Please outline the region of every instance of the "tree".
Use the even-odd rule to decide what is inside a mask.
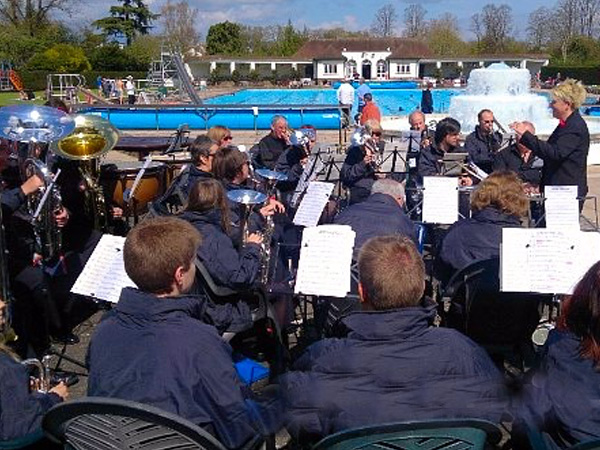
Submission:
[[[410,38],[416,38],[424,36],[426,25],[425,17],[427,12],[426,9],[419,4],[411,4],[404,9],[404,26],[405,24],[404,36]]]
[[[110,9],[110,16],[94,21],[93,25],[102,30],[106,35],[113,36],[124,36],[128,46],[133,41],[134,37],[140,34],[147,34],[152,27],[152,22],[157,19],[159,15],[152,13],[142,0],[119,0],[124,4],[121,6],[112,6]]]
[[[28,35],[33,36],[40,32],[42,28],[50,23],[50,14],[56,11],[68,11],[72,5],[71,0],[0,0],[0,21],[20,29],[24,29]]]
[[[549,9],[545,7],[541,7],[531,12],[528,19],[527,34],[528,42],[532,50],[536,51],[540,51],[546,48],[550,42],[552,37],[552,33],[549,24],[552,23],[553,17],[553,12]]]
[[[168,0],[161,10],[161,21],[163,25],[165,39],[168,46],[174,50],[183,53],[198,46],[200,42],[200,36],[196,29],[198,10],[197,8],[190,7],[187,1],[181,1],[174,3]]]
[[[477,45],[479,51],[481,45],[484,35],[484,29],[481,16],[479,13],[476,13],[471,16],[471,23],[470,30],[475,34],[477,41]]]
[[[394,30],[395,30],[397,19],[398,17],[395,8],[392,4],[387,4],[383,6],[376,12],[372,27],[373,32],[376,36],[383,37],[390,37],[395,34]]]
[[[67,44],[56,44],[50,48],[33,56],[27,64],[27,68],[31,70],[42,70],[61,73],[79,73],[92,68],[81,47],[77,47]]]
[[[290,56],[294,54],[302,45],[305,41],[302,35],[295,30],[290,20],[288,20],[288,24],[283,27],[279,27],[279,31],[277,39],[278,46],[278,56]]]
[[[506,4],[499,5],[491,4],[487,4],[483,8],[479,16],[480,23],[483,28],[483,35],[481,43],[485,51],[492,53],[502,52],[506,50],[506,46],[512,29],[512,9]],[[475,22],[472,17],[473,24]]]
[[[208,54],[213,55],[217,54],[230,55],[239,55],[243,52],[241,36],[241,28],[237,23],[227,22],[218,23],[211,26],[208,31],[206,41],[206,49]]]
[[[576,34],[579,14],[579,0],[560,0],[555,11],[552,22],[553,39],[559,46],[563,62],[567,62],[569,45]]]
[[[437,55],[455,56],[466,53],[466,45],[460,36],[460,32],[457,26],[457,17],[450,13],[445,13],[440,18],[432,20],[430,22],[427,34],[427,42],[431,50]]]
[[[579,12],[579,32],[580,34],[589,38],[593,37],[595,30],[594,26],[598,17],[600,10],[600,0],[578,0]]]

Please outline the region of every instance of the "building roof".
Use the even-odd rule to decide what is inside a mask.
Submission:
[[[399,38],[388,38],[384,39],[380,38],[353,38],[351,39],[332,39],[312,40],[305,43],[295,54],[293,58],[302,59],[312,59],[316,60],[329,59],[342,59],[342,51],[355,52],[374,52],[391,51],[390,58],[395,58],[399,59],[406,58],[433,58],[433,53],[425,43],[415,40]]]

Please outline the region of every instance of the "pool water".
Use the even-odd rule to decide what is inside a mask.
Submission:
[[[336,91],[332,89],[246,89],[232,94],[220,96],[204,100],[207,104],[246,105],[254,106],[269,105],[337,105]],[[380,109],[383,116],[405,115],[421,106],[421,89],[373,89],[372,92],[375,102]],[[461,89],[433,89],[432,93],[435,113],[447,113],[450,102],[450,98],[463,92]],[[357,106],[357,100],[355,99],[355,110]]]

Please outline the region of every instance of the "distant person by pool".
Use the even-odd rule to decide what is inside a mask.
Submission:
[[[421,111],[425,114],[429,114],[433,113],[434,108],[432,92],[430,91],[431,84],[427,84],[426,88],[422,91],[421,104]]]

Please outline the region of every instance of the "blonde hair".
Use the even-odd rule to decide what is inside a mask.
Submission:
[[[567,79],[552,90],[552,94],[554,98],[558,99],[571,104],[573,109],[579,108],[585,101],[587,93],[583,84],[577,80],[571,79]]]
[[[373,119],[372,119],[365,121],[364,127],[366,131],[370,134],[375,133],[381,133],[383,132],[382,128],[380,124],[377,120]]]
[[[225,126],[221,125],[217,125],[212,127],[208,130],[207,135],[214,143],[220,144],[223,139],[228,135],[231,134],[229,129]]]

